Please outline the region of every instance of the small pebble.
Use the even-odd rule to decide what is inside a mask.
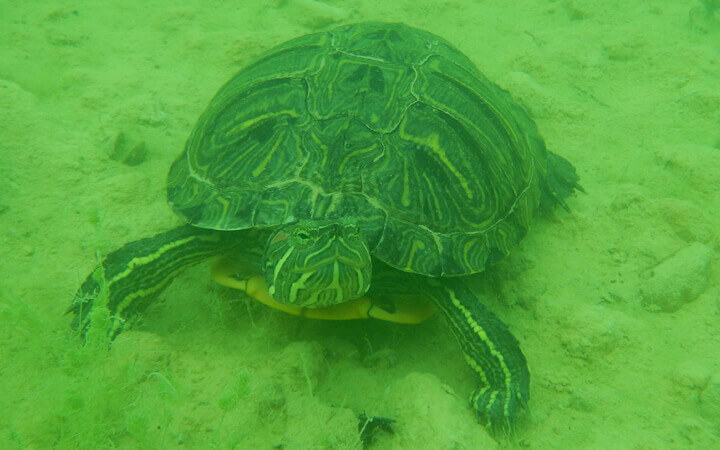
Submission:
[[[147,148],[144,141],[137,142],[133,145],[127,134],[122,131],[116,133],[105,140],[109,157],[112,160],[131,166],[136,166],[144,162],[147,157]]]
[[[622,344],[625,336],[625,329],[631,326],[631,320],[622,314],[600,306],[589,306],[568,312],[568,313],[560,322],[564,331],[561,337],[561,342],[569,354],[575,358],[586,360],[601,358],[611,353]]]
[[[713,373],[704,365],[696,361],[689,360],[681,363],[671,372],[671,379],[675,385],[683,389],[692,390],[700,390],[705,388]]]
[[[670,198],[666,198],[653,201],[654,208],[659,214],[672,228],[675,233],[682,239],[689,243],[700,242],[708,243],[712,241],[715,233],[714,228],[703,209],[691,202],[683,200]]]
[[[682,249],[659,264],[641,275],[644,280],[641,287],[643,305],[649,309],[670,312],[676,311],[685,304],[693,301],[705,290],[708,284],[709,270],[712,254],[712,250],[704,244],[694,243]]]
[[[131,166],[135,166],[140,164],[146,160],[147,154],[147,150],[145,142],[141,141],[132,148],[125,156],[122,161],[125,164]]]

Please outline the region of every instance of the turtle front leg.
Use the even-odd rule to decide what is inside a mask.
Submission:
[[[187,224],[151,237],[131,242],[108,254],[101,263],[102,271],[95,271],[88,276],[78,290],[72,303],[66,312],[75,314],[72,323],[72,327],[84,334],[90,325],[90,313],[99,295],[104,297],[111,317],[108,334],[112,339],[122,331],[125,320],[138,315],[146,309],[182,270],[190,266],[231,248],[234,242],[231,233],[198,229]]]
[[[516,421],[527,408],[529,397],[529,382],[530,378],[525,357],[520,349],[518,342],[503,322],[481,303],[480,299],[459,278],[443,278],[441,279],[426,279],[427,292],[445,316],[453,333],[459,342],[467,362],[480,381],[480,386],[472,393],[470,401],[481,422],[494,433],[500,431],[511,432]]]

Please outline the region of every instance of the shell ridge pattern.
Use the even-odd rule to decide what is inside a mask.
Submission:
[[[507,185],[515,191],[514,183],[512,177],[508,174],[505,166],[499,164],[498,168],[500,173],[502,173],[505,178],[507,182]],[[507,133],[507,137],[517,144],[520,144],[518,137],[512,128],[504,127],[503,125],[502,129]],[[485,106],[493,112],[495,116],[500,117],[504,117],[501,112],[497,110],[491,102],[489,102],[485,99],[481,99],[484,103]],[[484,137],[488,141],[492,140],[488,136],[480,130],[476,130],[476,132]],[[451,78],[448,77],[443,77],[450,82]],[[518,195],[516,191],[515,193],[516,197]],[[456,64],[452,60],[451,63]],[[443,111],[447,113],[447,111]]]
[[[198,182],[206,185],[215,189],[217,189],[217,185],[210,180],[200,175],[195,169],[192,164],[190,164],[187,156],[184,158],[187,163],[188,169],[188,176],[194,179]],[[188,150],[185,150],[185,155],[187,155]]]
[[[181,215],[197,227],[235,229],[271,227],[304,219],[356,218],[374,256],[397,269],[433,276],[456,275],[478,272],[508,253],[526,232],[540,195],[539,185],[545,172],[542,143],[531,122],[505,91],[485,78],[468,58],[442,38],[401,24],[367,24],[346,26],[292,40],[278,46],[240,72],[218,94],[198,124],[169,185]]]
[[[516,184],[511,175],[508,173],[507,166],[502,164],[497,166],[498,172],[502,174],[505,180],[505,185],[513,191],[513,202],[508,207],[505,214],[492,223],[488,224],[480,230],[467,234],[481,234],[489,232],[506,219],[515,209],[518,203],[533,184],[535,170],[535,158],[530,158],[530,163],[527,172],[529,176],[524,182],[521,190],[516,189]],[[522,145],[520,138],[513,127],[509,126],[504,114],[496,108],[494,104],[485,98],[480,97],[479,100],[483,102],[484,106],[493,112],[492,117],[503,118],[500,128],[506,133],[506,137],[512,141],[516,146]],[[480,82],[484,81],[477,77],[475,73],[468,72],[466,68],[454,61],[439,55],[429,55],[425,62],[434,56],[442,57],[446,63],[452,64],[475,78]],[[423,102],[425,105],[442,112],[463,122],[464,117],[457,118],[451,112],[437,105],[434,105]],[[490,142],[490,137],[483,133],[482,130],[476,128],[473,130]],[[440,74],[445,80],[454,82],[458,81],[446,75]],[[472,124],[465,123],[465,127],[470,127]],[[479,148],[478,151],[482,150],[487,151],[487,149]],[[531,146],[526,141],[524,145]],[[463,89],[468,89],[464,85]]]
[[[395,123],[393,127],[387,130],[380,130],[374,129],[370,124],[362,122],[370,129],[381,135],[388,135],[394,133],[401,126],[402,118],[406,117],[408,110],[414,105],[421,101],[416,89],[416,84],[419,78],[418,68],[427,62],[433,55],[432,49],[438,44],[437,40],[433,40],[427,47],[427,52],[422,59],[416,62],[405,62],[404,65],[408,66],[412,73],[412,79],[409,85],[408,92],[412,95],[413,101],[408,103],[403,109],[399,119]],[[375,244],[370,250],[373,254],[376,248],[381,244],[388,230],[392,225],[390,222],[390,216],[387,212],[385,206],[381,204],[379,200],[369,193],[362,189],[366,184],[366,177],[370,175],[365,170],[361,170],[360,176],[361,182],[361,187],[360,191],[362,195],[371,206],[383,216],[380,235]],[[388,60],[380,57],[349,51],[340,47],[338,43],[339,36],[334,32],[331,42],[332,49],[339,53],[357,58],[376,62],[390,64]],[[362,169],[369,166],[371,167],[385,156],[387,144],[382,138],[380,142],[383,150],[371,161],[366,164]],[[442,244],[438,236],[425,226],[421,225],[420,227],[427,231],[433,238],[435,242],[436,252],[442,254]],[[351,112],[350,115],[355,116]]]
[[[512,189],[515,194],[515,198],[511,205],[510,204],[505,214],[492,223],[486,225],[480,230],[469,232],[464,231],[456,233],[446,233],[436,232],[428,228],[428,230],[438,235],[449,236],[461,234],[474,235],[478,235],[487,233],[491,231],[508,218],[516,208],[517,204],[528,191],[532,185],[534,180],[535,166],[535,162],[534,158],[530,158],[530,168],[529,172],[530,176],[521,191],[517,192],[507,172],[503,168],[502,173],[506,178],[508,186]],[[451,115],[451,113],[441,108],[425,104],[427,106],[436,110],[443,112],[444,114]]]

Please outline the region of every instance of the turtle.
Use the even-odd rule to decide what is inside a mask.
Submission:
[[[217,256],[212,278],[276,308],[299,316],[322,319],[374,319],[418,323],[438,309],[445,317],[478,384],[469,399],[480,423],[492,431],[513,429],[528,410],[530,373],[518,340],[472,289],[470,279],[507,256],[526,234],[535,217],[559,205],[567,209],[566,198],[581,188],[575,168],[564,158],[548,151],[531,117],[509,93],[487,79],[470,59],[442,37],[401,23],[364,22],[340,26],[291,39],[255,57],[217,92],[199,118],[167,176],[167,200],[183,224],[154,236],[127,243],[100,260],[101,278],[94,272],[81,284],[68,311],[75,314],[71,325],[82,333],[88,330],[93,305],[103,291],[112,320],[107,331],[111,339],[158,298],[165,287],[185,268]]]

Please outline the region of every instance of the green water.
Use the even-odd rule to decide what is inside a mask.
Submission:
[[[0,448],[359,448],[356,416],[362,412],[395,419],[394,434],[379,433],[370,448],[471,449],[506,445],[536,448],[720,448],[720,104],[720,13],[698,0],[653,2],[412,0],[370,1],[329,0],[81,2],[4,0],[0,10]],[[367,20],[402,21],[445,37],[468,55],[489,78],[508,90],[530,111],[550,149],[574,163],[587,193],[569,199],[571,211],[540,219],[511,256],[475,280],[478,291],[518,338],[531,370],[531,416],[510,439],[495,442],[477,422],[466,402],[475,382],[441,316],[414,327],[367,320],[336,323],[297,320],[210,282],[207,263],[189,269],[168,288],[159,302],[109,349],[99,333],[83,348],[69,330],[70,317],[63,315],[78,285],[96,265],[96,255],[178,224],[165,201],[165,176],[195,121],[217,88],[254,56],[289,38],[341,24]],[[136,152],[123,163],[118,148]]]

